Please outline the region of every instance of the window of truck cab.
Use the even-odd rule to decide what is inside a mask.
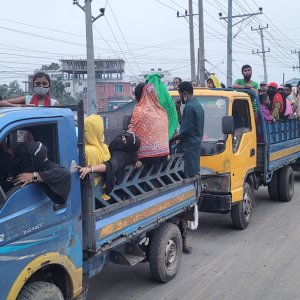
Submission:
[[[245,133],[253,131],[252,130],[250,110],[251,109],[253,109],[251,104],[251,108],[249,107],[249,103],[247,99],[235,99],[233,100],[232,109],[232,113],[234,125],[233,141],[233,153],[237,152],[239,148],[242,137]]]
[[[228,98],[221,96],[200,96],[194,95],[194,99],[200,101],[204,111],[204,129],[202,142],[213,142],[222,141],[226,140],[227,136],[223,134],[222,129],[222,117],[227,115],[228,107]],[[176,101],[180,96],[173,96],[173,100]],[[181,105],[182,110],[183,109],[184,105]]]
[[[13,157],[17,146],[23,143],[34,141],[39,141],[48,148],[48,159],[55,162],[59,163],[58,150],[58,146],[57,123],[48,123],[46,124],[36,124],[28,125],[21,127],[17,127],[15,128],[1,140],[2,145],[4,145],[9,151]],[[4,173],[4,178],[1,180],[7,180]],[[5,188],[5,193],[8,194],[9,190],[8,192]]]

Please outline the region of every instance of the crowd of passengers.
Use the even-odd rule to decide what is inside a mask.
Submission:
[[[235,80],[235,81],[232,87],[235,89],[249,89],[258,94],[261,110],[266,121],[275,122],[281,119],[296,118],[300,119],[300,80],[298,83],[295,90],[290,83],[282,86],[275,82],[268,83],[264,81],[260,82],[260,85],[256,82],[252,80],[252,67],[248,64],[241,67],[243,78]],[[207,87],[212,88],[224,88],[225,86],[220,81],[216,75],[211,75],[207,80]],[[254,112],[257,112],[257,105],[255,101],[252,101]]]
[[[150,74],[144,82],[136,86],[135,91],[136,105],[131,116],[127,132],[118,135],[108,146],[104,140],[104,128],[103,121],[100,115],[91,115],[85,118],[84,123],[85,147],[85,166],[79,167],[80,178],[84,179],[88,173],[103,173],[104,177],[95,179],[95,185],[102,179],[105,193],[102,200],[109,200],[111,192],[115,184],[122,181],[126,165],[134,165],[136,169],[144,166],[142,171],[147,175],[151,168],[153,173],[163,164],[167,163],[172,148],[184,154],[184,173],[186,177],[192,177],[200,174],[200,154],[204,123],[204,112],[200,103],[193,98],[193,86],[191,82],[180,82],[176,87],[180,96],[180,100],[185,106],[182,114],[176,107],[159,74]],[[1,177],[12,186],[24,186],[32,182],[42,183],[50,198],[60,203],[65,202],[70,190],[70,172],[47,159],[48,148],[39,141],[26,141],[17,147],[17,151],[8,151],[4,142],[0,143],[0,147],[2,163],[10,169]],[[40,72],[34,75],[33,80],[34,96],[24,96],[0,102],[0,106],[57,106],[60,102],[51,98],[49,93],[51,85],[50,77],[46,73]],[[191,249],[186,242],[186,234],[187,222],[182,220],[183,251],[190,253]],[[51,182],[56,178],[60,178],[60,184]],[[23,164],[22,160],[35,163]],[[178,118],[180,118],[180,128],[178,128]],[[64,186],[64,181],[69,184]],[[176,147],[172,146],[176,141]],[[56,194],[52,195],[56,188]]]

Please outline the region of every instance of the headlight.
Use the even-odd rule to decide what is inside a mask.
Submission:
[[[218,175],[213,175],[203,176],[201,177],[202,183],[202,190],[205,194],[205,192],[222,193],[229,193],[230,191],[230,174],[222,174]]]

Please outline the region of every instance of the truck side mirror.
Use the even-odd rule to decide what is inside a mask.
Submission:
[[[231,116],[223,116],[222,119],[222,130],[223,134],[233,134],[234,130],[234,124],[233,117]]]

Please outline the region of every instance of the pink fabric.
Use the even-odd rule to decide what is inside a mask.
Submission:
[[[286,98],[286,107],[285,114],[283,115],[287,116],[291,116],[293,113],[292,107],[290,101],[289,102],[288,98]]]
[[[169,154],[168,124],[168,117],[166,112],[159,104],[157,94],[155,88],[152,84],[149,84],[144,87],[142,96],[139,102],[134,109],[129,127],[129,131],[135,133],[140,140],[141,144],[138,153],[138,158],[153,157],[157,157],[164,156]]]

